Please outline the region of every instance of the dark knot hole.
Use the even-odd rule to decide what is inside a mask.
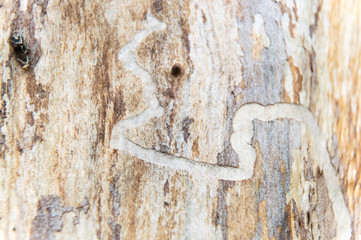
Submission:
[[[171,71],[171,75],[174,77],[178,77],[182,74],[182,70],[181,65],[176,63],[176,64],[173,65]]]

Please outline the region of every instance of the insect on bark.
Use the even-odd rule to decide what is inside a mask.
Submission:
[[[25,42],[23,35],[19,32],[13,32],[10,37],[10,45],[12,46],[16,60],[21,64],[22,64],[22,68],[25,69],[29,68],[30,64],[29,56],[28,55],[30,51],[28,47]]]

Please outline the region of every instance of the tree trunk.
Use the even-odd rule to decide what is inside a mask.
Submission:
[[[334,239],[359,239],[361,232],[361,116],[361,28],[361,1],[341,0],[291,0],[137,1],[90,1],[31,0],[27,1],[6,1],[0,5],[0,64],[1,82],[0,239]]]

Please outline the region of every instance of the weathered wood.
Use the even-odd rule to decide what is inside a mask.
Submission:
[[[88,1],[30,0],[0,2],[0,74],[1,78],[0,239],[319,239],[358,239],[361,233],[361,204],[360,200],[361,174],[361,66],[361,2],[348,0],[312,1],[293,0],[186,1]],[[30,68],[23,70],[9,41],[10,34],[20,31],[29,49]]]

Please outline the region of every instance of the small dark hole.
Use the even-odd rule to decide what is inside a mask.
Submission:
[[[322,174],[323,173],[319,166],[317,166],[316,171],[316,177],[320,177]]]
[[[298,225],[300,226],[304,225],[303,224],[301,219],[298,219]]]
[[[307,215],[307,226],[310,222],[310,217],[311,219],[310,213],[308,210]]]
[[[16,228],[13,228],[13,231],[16,231]]]
[[[171,75],[174,77],[179,77],[182,73],[182,69],[180,65],[178,64],[174,64],[171,70]]]

